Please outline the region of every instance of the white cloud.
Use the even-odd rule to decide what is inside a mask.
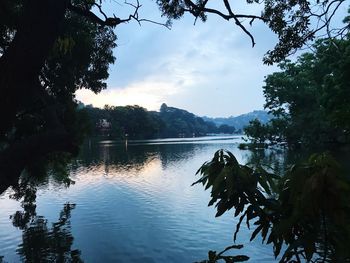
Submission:
[[[274,45],[275,39],[272,34],[266,30],[266,26],[257,23],[253,28],[257,44],[252,50],[249,37],[231,22],[227,22],[216,16],[209,16],[207,22],[203,24],[199,21],[193,26],[194,17],[186,16],[182,20],[174,22],[173,28],[170,32],[163,27],[144,23],[141,28],[135,23],[117,27],[118,42],[119,46],[115,50],[117,60],[115,65],[111,67],[107,90],[96,96],[86,91],[79,91],[77,96],[87,103],[92,103],[96,106],[102,106],[106,104],[117,105],[138,104],[149,109],[158,109],[161,103],[165,102],[170,106],[182,108],[200,115],[219,116],[235,115],[257,109],[261,109],[264,101],[262,93],[263,77],[277,68],[262,66],[262,55]],[[148,18],[160,16],[156,7],[153,11],[149,7],[143,15]]]
[[[104,90],[98,94],[96,94],[91,91],[86,89],[78,90],[76,93],[76,98],[86,104],[91,104],[97,107],[103,107],[107,104],[111,106],[115,106],[138,105],[146,108],[149,110],[158,110],[161,104],[165,101],[166,97],[182,91],[179,86],[172,83],[153,80],[145,80],[145,81],[134,83],[129,86],[122,88],[111,88]]]

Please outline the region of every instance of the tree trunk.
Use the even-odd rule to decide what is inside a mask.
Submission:
[[[13,123],[18,112],[25,107],[28,102],[35,96],[40,72],[45,62],[45,60],[57,37],[60,29],[61,22],[63,21],[67,6],[67,0],[26,0],[24,6],[24,12],[15,36],[11,44],[0,59],[0,118],[1,122],[0,129],[0,138],[7,133]]]

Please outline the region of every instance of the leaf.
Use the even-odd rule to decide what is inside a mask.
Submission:
[[[198,180],[191,184],[191,186],[193,186],[199,183],[201,183],[205,184],[206,180],[207,182],[208,176],[206,176],[208,175],[204,176]]]
[[[228,167],[224,167],[218,175],[214,181],[212,187],[212,192],[217,192],[217,190],[221,188],[223,186],[223,182],[224,182],[226,177],[229,176],[229,171],[230,171]]]
[[[247,214],[248,210],[245,211],[245,212],[240,218],[236,226],[236,230],[234,234],[234,241],[236,241],[237,235],[239,231],[240,227],[241,224],[244,218]]]
[[[251,242],[261,230],[263,227],[263,225],[259,225],[254,231],[252,234],[251,238],[250,239]]]
[[[276,259],[279,254],[282,246],[282,244],[283,242],[280,240],[276,240],[274,243],[274,254]]]
[[[208,204],[208,206],[212,206],[217,200],[218,199],[213,197]]]
[[[236,211],[235,212],[234,217],[237,217],[244,209],[245,203],[242,199],[244,198],[240,198],[240,201],[236,207]]]
[[[288,262],[289,259],[293,257],[294,253],[295,254],[299,252],[295,252],[295,248],[296,250],[301,244],[302,243],[298,240],[297,240],[290,245],[288,247],[285,251],[280,261],[281,262]]]
[[[268,244],[272,243],[270,242],[275,242],[275,237],[276,239],[275,234],[272,230],[268,238],[267,243]]]
[[[225,202],[221,201],[218,203],[217,212],[215,216],[216,217],[218,217],[225,213],[227,209],[227,203]]]
[[[309,262],[312,259],[313,255],[316,251],[315,245],[313,241],[314,240],[307,240],[304,242],[304,246],[306,258]]]
[[[227,175],[226,179],[226,183],[227,193],[229,198],[234,194],[235,190],[235,176],[232,171],[232,169]]]
[[[269,186],[267,182],[267,180],[265,176],[259,176],[258,181],[259,183],[267,194],[270,195],[271,195],[270,187]]]
[[[232,245],[225,248],[225,249],[218,254],[218,256],[220,256],[227,251],[233,249],[242,249],[243,247],[243,245]]]

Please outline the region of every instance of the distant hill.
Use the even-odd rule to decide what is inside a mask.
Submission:
[[[215,118],[205,117],[207,116],[202,117],[204,121],[214,122],[218,127],[225,124],[226,125],[235,126],[236,130],[240,130],[244,128],[245,126],[249,124],[249,121],[256,119],[263,123],[267,123],[272,117],[272,115],[267,113],[266,111],[260,110],[255,110],[255,111],[244,114],[237,116],[236,117],[232,116],[225,118]]]
[[[161,106],[159,113],[156,113],[164,123],[162,130],[160,132],[161,137],[182,137],[203,136],[209,133],[215,133],[218,129],[214,123],[209,121],[205,121],[201,118],[185,110],[172,107],[168,107],[164,102]]]
[[[214,122],[206,121],[199,117],[185,110],[173,107],[169,107],[163,102],[159,112],[155,111],[150,111],[137,105],[121,106],[107,106],[103,109],[97,108],[87,105],[80,104],[79,107],[84,110],[87,115],[90,130],[92,135],[100,135],[105,133],[116,138],[125,138],[126,136],[130,139],[172,138],[173,137],[195,137],[218,133],[231,134],[235,132],[235,128],[227,125],[216,126]],[[108,123],[108,130],[103,126]]]
[[[160,108],[160,111],[150,111],[137,105],[130,106],[107,106],[103,109],[93,107],[89,105],[80,104],[79,107],[84,110],[87,115],[91,133],[92,135],[102,134],[101,123],[108,123],[107,133],[112,135],[117,138],[123,138],[126,136],[131,139],[169,138],[176,137],[193,137],[204,136],[210,134],[232,134],[239,131],[253,119],[257,118],[264,123],[268,121],[271,117],[264,111],[256,111],[236,117],[222,118],[215,118],[201,117],[182,109],[170,107],[163,103]]]

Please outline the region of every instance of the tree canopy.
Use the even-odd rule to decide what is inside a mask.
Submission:
[[[95,125],[103,118],[111,124],[111,128],[109,129],[107,134],[112,137],[118,139],[125,138],[126,134],[129,139],[144,139],[182,137],[193,137],[204,136],[210,133],[221,133],[232,134],[235,130],[234,126],[222,125],[218,127],[213,123],[208,121],[204,121],[201,117],[195,116],[194,114],[184,110],[173,107],[169,107],[163,103],[159,112],[153,111],[149,111],[137,105],[131,106],[109,106],[107,105],[102,109],[90,107],[85,107],[83,111],[87,113],[88,120],[90,124],[92,136],[101,134],[101,129],[94,129]]]
[[[349,194],[350,186],[345,171],[341,169],[338,163],[327,153],[311,155],[307,161],[298,163],[286,169],[280,177],[262,166],[250,164],[246,165],[239,164],[233,154],[223,150],[218,150],[210,161],[204,163],[197,173],[202,176],[195,184],[200,183],[211,191],[211,199],[208,205],[215,205],[217,212],[215,216],[219,216],[234,208],[234,216],[239,217],[234,235],[235,241],[242,223],[247,225],[248,229],[252,231],[250,242],[260,234],[263,243],[272,244],[275,257],[279,257],[279,262],[349,262],[350,254],[347,248],[350,239],[349,218]],[[220,258],[214,258],[213,263]],[[227,260],[224,262],[236,262]]]
[[[275,117],[264,128],[263,132],[257,130],[257,126],[254,122],[246,129],[246,133],[255,140],[264,135],[262,142],[268,139],[273,143],[287,142],[290,144],[317,145],[331,143],[350,143],[350,92],[349,88],[350,82],[350,62],[349,57],[350,41],[348,37],[341,39],[323,39],[318,41],[313,45],[314,51],[303,54],[294,62],[287,60],[279,64],[281,72],[276,72],[266,77],[263,89],[266,101],[265,106]]]
[[[69,11],[64,14],[64,18],[59,24],[59,28],[46,54],[42,54],[42,62],[38,62],[40,56],[34,52],[41,52],[41,41],[49,36],[43,35],[34,40],[32,31],[29,36],[20,36],[24,21],[25,14],[29,9],[34,8],[29,1],[2,1],[4,8],[0,9],[4,12],[1,35],[2,39],[0,49],[2,55],[0,59],[1,81],[0,87],[2,91],[1,102],[1,113],[3,117],[0,132],[0,172],[2,179],[4,174],[18,174],[24,167],[29,162],[56,151],[71,152],[76,152],[85,128],[81,113],[77,112],[74,98],[76,89],[85,87],[97,93],[106,87],[105,81],[108,76],[108,66],[115,61],[112,50],[115,46],[116,36],[110,27],[102,27],[81,16]],[[30,40],[38,43],[32,43],[35,47],[25,44]],[[34,73],[34,63],[39,63]],[[16,47],[16,42],[24,46]]]

